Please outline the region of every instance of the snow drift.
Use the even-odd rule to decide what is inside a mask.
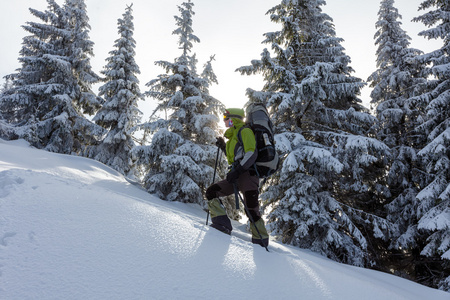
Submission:
[[[198,206],[160,200],[131,184],[122,176],[108,167],[89,159],[51,153],[31,148],[23,141],[7,142],[0,139],[0,299],[7,299],[267,299],[445,299],[449,299],[448,293],[429,288],[392,275],[336,263],[309,251],[282,245],[272,241],[268,252],[250,243],[250,236],[245,230],[245,225],[234,222],[234,236],[227,236],[205,225],[206,215]]]

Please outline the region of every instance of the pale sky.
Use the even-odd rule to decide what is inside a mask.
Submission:
[[[193,30],[202,42],[194,44],[193,52],[197,53],[199,71],[212,54],[217,60],[212,64],[220,85],[213,85],[210,89],[211,95],[223,102],[228,107],[242,107],[247,100],[245,90],[249,87],[257,90],[262,87],[261,76],[244,76],[234,71],[239,67],[249,65],[252,59],[259,59],[263,49],[270,46],[261,44],[264,33],[279,30],[279,25],[272,23],[265,13],[282,0],[191,0],[194,4]],[[177,44],[177,36],[172,36],[172,31],[176,28],[174,16],[180,14],[177,7],[185,0],[86,0],[87,9],[91,27],[90,38],[95,44],[94,49],[95,57],[90,59],[94,70],[97,74],[102,70],[109,51],[113,50],[114,41],[119,37],[117,30],[117,19],[122,17],[127,4],[133,3],[133,11],[135,28],[134,37],[136,41],[136,60],[142,73],[138,76],[142,93],[149,89],[144,85],[165,71],[159,67],[154,65],[154,61],[163,60],[171,62],[181,54]],[[337,36],[345,40],[343,45],[352,61],[351,65],[355,71],[353,75],[364,80],[376,69],[376,48],[374,44],[375,23],[378,19],[379,0],[328,0],[323,9],[334,21]],[[28,12],[29,7],[44,11],[48,3],[44,0],[16,0],[12,1],[0,0],[0,39],[2,43],[0,50],[0,83],[5,75],[12,73],[20,66],[17,60],[23,37],[28,34],[20,27],[26,22],[39,20]],[[417,34],[427,28],[421,23],[412,23],[411,19],[422,14],[417,10],[422,0],[396,0],[395,4],[402,16],[403,28],[412,39],[410,46],[428,52],[441,47],[442,41],[429,41]],[[147,98],[138,104],[145,117],[152,111],[155,105],[153,99]],[[370,97],[370,88],[364,88],[361,97],[365,106],[369,107]],[[64,0],[57,0],[61,5]]]

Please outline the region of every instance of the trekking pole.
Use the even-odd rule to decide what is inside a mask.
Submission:
[[[217,152],[214,171],[212,183],[213,185],[215,181],[216,172],[219,158],[220,149],[218,146]],[[207,213],[206,225],[208,225],[209,215],[210,214],[209,207]]]
[[[240,198],[244,206],[245,211],[251,223],[252,223],[256,230],[260,238],[264,248],[265,248],[267,252],[271,252],[268,249],[267,245],[265,245],[261,234],[258,228],[257,228],[253,218],[251,215],[247,206],[243,199],[239,193],[238,188],[236,182],[234,185],[235,196],[236,198],[236,203],[238,203]]]
[[[237,184],[235,183],[233,184],[234,188],[235,198],[235,202],[236,210],[239,210],[240,209],[239,204],[239,199],[240,197],[239,192],[237,186]],[[244,205],[245,207],[245,204]]]

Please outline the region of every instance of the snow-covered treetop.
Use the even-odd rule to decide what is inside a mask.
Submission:
[[[179,35],[179,43],[178,41],[179,48],[183,50],[183,55],[179,58],[180,62],[188,63],[187,59],[191,51],[193,46],[193,42],[200,42],[200,40],[197,36],[193,34],[192,21],[192,16],[196,14],[193,10],[194,5],[190,0],[181,4],[178,8],[182,16],[174,16],[178,28],[173,31],[173,34]]]

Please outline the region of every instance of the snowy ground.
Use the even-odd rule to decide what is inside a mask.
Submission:
[[[409,299],[450,299],[450,294],[423,286],[391,275],[337,263],[308,251],[282,245],[272,241],[268,252],[248,242],[249,238],[244,225],[235,222],[237,236],[227,236],[205,225],[206,214],[197,206],[161,201],[129,183],[116,172],[98,162],[78,157],[54,154],[29,148],[24,141],[6,142],[0,139],[0,299],[253,299]]]

